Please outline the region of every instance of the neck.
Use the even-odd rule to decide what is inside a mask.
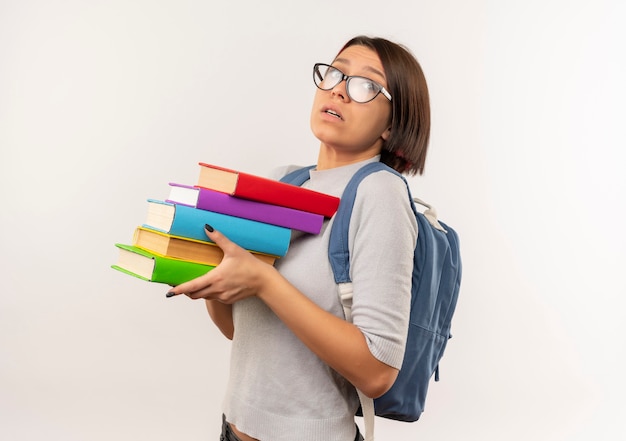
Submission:
[[[321,170],[330,169],[348,165],[370,159],[380,154],[380,148],[373,148],[360,152],[343,152],[330,148],[324,144],[322,144],[319,152],[316,169]]]

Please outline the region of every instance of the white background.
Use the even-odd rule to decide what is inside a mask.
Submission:
[[[183,298],[165,299],[166,286],[139,281],[110,269],[117,257],[114,242],[127,242],[146,214],[146,198],[166,196],[168,181],[194,183],[201,160],[264,175],[276,165],[315,163],[318,145],[307,126],[313,94],[311,64],[330,61],[346,40],[359,33],[382,36],[407,45],[420,60],[428,79],[432,99],[433,127],[426,175],[411,180],[413,193],[437,205],[441,218],[456,228],[462,239],[464,278],[451,340],[441,370],[441,381],[432,385],[423,419],[413,424],[378,421],[378,440],[565,440],[618,439],[624,436],[625,352],[624,273],[626,269],[624,152],[626,3],[619,1],[513,0],[261,1],[15,1],[0,1],[0,248],[2,292],[0,296],[0,438],[4,440],[125,441],[217,440],[230,348],[207,318],[203,304]]]

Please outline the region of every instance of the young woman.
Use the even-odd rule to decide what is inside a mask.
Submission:
[[[413,249],[417,239],[417,228],[405,185],[397,176],[383,171],[370,175],[360,184],[351,220],[349,234],[353,288],[353,324],[345,320],[327,255],[331,218],[319,235],[293,234],[289,252],[273,266],[263,263],[207,225],[207,236],[224,250],[224,259],[218,267],[204,276],[171,289],[168,295],[184,294],[193,299],[204,298],[211,318],[227,338],[232,339],[231,372],[223,406],[224,420],[222,440],[301,441],[349,441],[362,439],[354,422],[354,414],[359,405],[355,387],[370,397],[378,397],[390,388],[402,363],[408,323]],[[428,92],[422,70],[413,55],[403,47],[384,39],[359,36],[347,42],[330,65],[316,63],[313,76],[317,87],[309,124],[320,143],[317,165],[304,186],[325,193],[340,196],[352,175],[367,162],[382,161],[403,173],[414,174],[423,172],[430,129]]]

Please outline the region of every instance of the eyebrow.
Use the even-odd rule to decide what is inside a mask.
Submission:
[[[375,68],[368,65],[364,66],[365,70],[373,73],[378,75],[382,78],[386,80],[385,76],[382,72]],[[349,65],[351,64],[349,59],[339,57],[334,60],[334,62],[340,62]]]

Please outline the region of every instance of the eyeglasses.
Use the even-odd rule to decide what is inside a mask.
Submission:
[[[366,103],[371,101],[381,93],[390,101],[392,100],[390,93],[381,85],[374,81],[368,78],[360,76],[348,76],[334,66],[321,63],[315,63],[313,71],[313,76],[315,84],[320,90],[331,90],[346,79],[346,92],[350,99],[359,103]]]

